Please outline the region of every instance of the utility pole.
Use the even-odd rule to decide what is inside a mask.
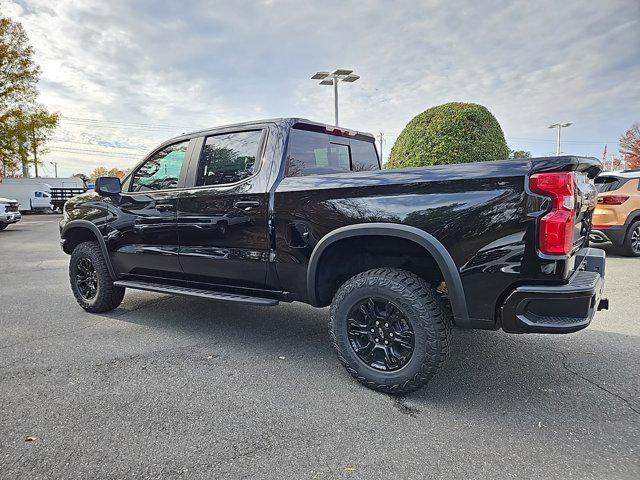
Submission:
[[[58,176],[57,169],[58,163],[56,162],[50,162],[54,167],[54,173],[55,171],[54,175],[56,179]]]
[[[380,160],[382,164],[383,158],[383,132],[379,132],[379,136],[380,154]]]
[[[333,80],[334,92],[334,107],[335,125],[338,126],[339,124],[338,103],[338,82],[337,78]]]
[[[31,142],[32,151],[34,158],[35,176],[37,179],[38,175],[38,170],[37,149],[37,142],[35,136],[35,127],[32,126],[32,130],[31,131],[32,135]]]
[[[24,141],[26,142],[19,144],[19,154],[22,164],[23,178],[29,178],[30,176],[28,162],[28,142]]]
[[[558,123],[550,125],[548,128],[552,129],[555,128],[557,129],[557,138],[556,151],[556,155],[559,156],[561,151],[560,145],[561,139],[561,130],[563,127],[567,127],[573,124],[571,123],[573,122],[569,122],[565,123]]]

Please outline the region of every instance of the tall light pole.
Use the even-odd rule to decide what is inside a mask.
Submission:
[[[54,173],[56,179],[58,176],[57,170],[58,164],[57,162],[50,162],[54,167]]]
[[[338,82],[340,81],[352,83],[361,78],[357,75],[353,74],[353,70],[343,69],[337,69],[331,72],[320,71],[315,73],[310,79],[321,80],[320,85],[333,85],[334,89],[334,99],[335,121],[335,126],[339,126],[338,103]]]
[[[560,155],[561,149],[560,150],[561,136],[561,129],[572,125],[572,122],[568,122],[566,123],[558,123],[550,125],[548,128],[552,129],[555,128],[557,129],[557,140],[556,151],[556,155]]]

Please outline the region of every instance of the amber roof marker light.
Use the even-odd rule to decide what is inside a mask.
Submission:
[[[311,78],[314,80],[321,80],[320,85],[332,85],[334,88],[334,99],[335,121],[335,126],[339,126],[338,88],[338,81],[346,82],[350,83],[354,82],[360,78],[357,74],[353,74],[353,70],[345,69],[337,69],[331,72],[321,71],[315,73]]]

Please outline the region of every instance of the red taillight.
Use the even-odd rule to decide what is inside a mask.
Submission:
[[[555,172],[551,173],[540,173],[532,175],[529,182],[529,187],[532,192],[551,198],[552,210],[539,220],[539,240],[538,245],[541,253],[551,255],[566,255],[571,252],[573,244],[573,233],[575,213],[575,186],[573,172]]]
[[[620,205],[624,203],[630,197],[623,195],[606,195],[608,196],[603,196],[598,198],[598,204],[611,205]]]

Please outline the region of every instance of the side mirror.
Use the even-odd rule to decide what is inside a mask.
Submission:
[[[119,178],[115,177],[100,177],[96,179],[94,190],[100,195],[103,196],[108,196],[117,195],[121,193],[121,183]]]

